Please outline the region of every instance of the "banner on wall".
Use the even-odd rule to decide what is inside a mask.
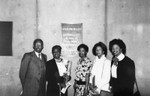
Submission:
[[[63,56],[72,57],[77,56],[77,49],[78,45],[82,43],[82,23],[74,24],[69,24],[63,23],[61,24],[62,28],[62,54]]]

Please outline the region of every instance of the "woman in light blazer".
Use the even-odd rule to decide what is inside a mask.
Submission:
[[[99,42],[95,44],[92,51],[93,51],[93,53],[95,56],[95,58],[92,70],[91,69],[90,83],[92,86],[92,92],[91,90],[90,94],[100,94],[97,96],[106,96],[108,95],[110,91],[109,89],[110,85],[109,87],[110,75],[110,70],[111,64],[110,59],[109,61],[106,57],[107,53],[107,48],[105,44],[101,42]]]

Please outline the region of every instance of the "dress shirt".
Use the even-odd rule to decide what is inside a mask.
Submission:
[[[112,76],[113,78],[117,78],[117,67],[119,67],[113,64],[111,70]],[[117,57],[119,61],[123,60],[125,56],[122,52],[118,57]]]
[[[111,64],[110,60],[109,60],[104,56],[106,55],[102,55],[102,56],[103,57],[99,58],[96,56],[92,70],[91,69],[90,83],[92,83],[92,80],[95,75],[95,84],[97,87],[97,92],[101,93],[99,92],[102,90],[109,91],[109,87],[110,75],[110,70]]]
[[[42,57],[41,58],[41,53],[39,53],[35,51],[34,51],[37,57],[41,59]]]

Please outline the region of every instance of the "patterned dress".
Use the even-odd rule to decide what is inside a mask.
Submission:
[[[87,57],[83,59],[79,59],[78,63],[77,61],[77,66],[75,70],[75,73],[76,79],[74,80],[78,81],[85,82],[86,73],[90,73],[92,67],[92,63],[90,59]],[[76,84],[75,95],[76,96],[83,96],[84,91],[85,87],[85,84]]]

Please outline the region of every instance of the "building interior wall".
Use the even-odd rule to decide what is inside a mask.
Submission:
[[[107,42],[114,38],[119,38],[123,39],[126,44],[127,48],[127,56],[131,57],[134,60],[136,69],[136,76],[139,87],[139,89],[141,92],[142,96],[149,96],[150,94],[150,92],[147,90],[150,90],[150,83],[149,85],[150,80],[150,76],[148,75],[150,71],[149,72],[150,66],[149,67],[150,50],[149,52],[150,45],[149,38],[150,34],[149,29],[150,31],[150,9],[149,4],[150,6],[150,1],[148,0],[108,0],[107,5],[108,6],[107,11],[108,15],[107,16],[107,21],[108,26],[107,30]]]
[[[0,0],[0,21],[13,21],[13,38],[12,42],[13,50],[13,56],[0,56],[0,96],[19,96],[20,91],[22,90],[19,78],[19,71],[21,59],[24,53],[28,52],[33,50],[32,45],[34,38],[41,38],[44,42],[44,46],[43,53],[47,54],[49,60],[52,58],[51,50],[52,46],[57,44],[61,46],[62,42],[61,23],[66,23],[70,24],[79,23],[83,23],[83,36],[82,38],[83,42],[89,46],[89,50],[88,57],[90,57],[93,62],[94,58],[92,52],[92,48],[94,44],[100,41],[104,42],[108,46],[110,40],[115,38],[119,38],[123,40],[126,44],[127,48],[127,55],[132,58],[135,62],[136,70],[136,75],[138,83],[142,96],[149,96],[150,92],[149,93],[150,87],[150,80],[149,71],[150,67],[149,65],[150,53],[149,48],[150,50],[150,38],[149,40],[150,32],[150,18],[149,20],[150,14],[150,0]],[[73,62],[72,67],[72,78],[71,82],[73,86],[74,79],[75,75],[74,71],[76,66],[76,63],[79,58],[78,56],[72,57],[66,57],[62,57],[68,59]],[[73,92],[73,89],[71,85],[68,92],[69,96],[72,96]],[[109,51],[108,58],[111,59],[111,55]]]

